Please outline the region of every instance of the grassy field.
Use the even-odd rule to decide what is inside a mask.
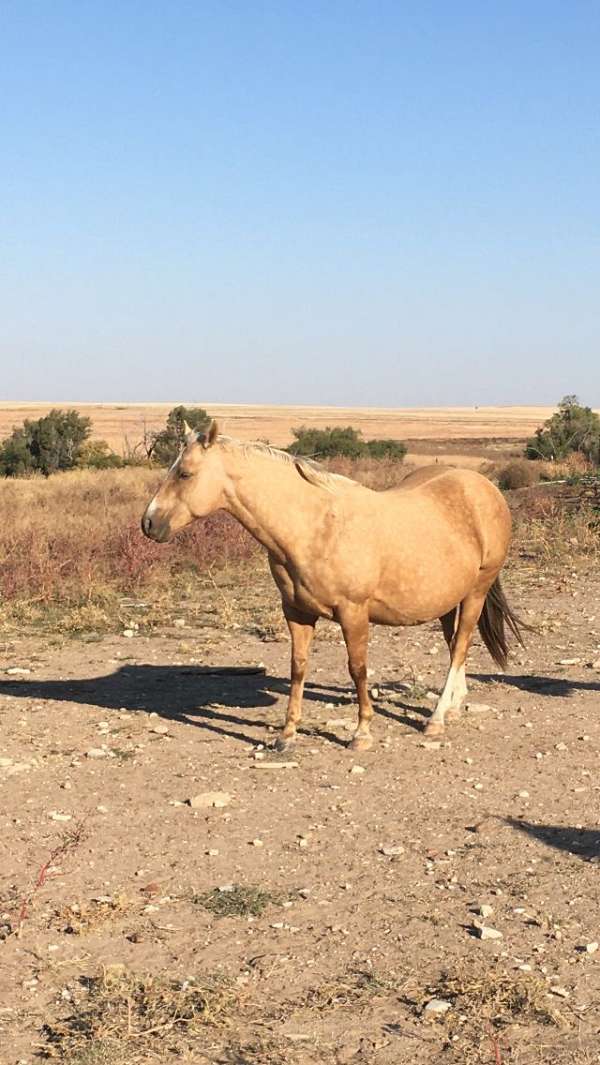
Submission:
[[[243,440],[266,439],[277,446],[287,446],[292,440],[292,428],[303,424],[316,427],[352,425],[361,430],[365,438],[384,437],[403,439],[412,442],[411,451],[423,451],[413,442],[430,441],[451,445],[456,441],[471,441],[468,452],[478,445],[480,450],[490,441],[501,440],[505,443],[523,440],[554,412],[552,408],[540,406],[407,408],[359,408],[291,406],[265,406],[212,404],[186,399],[185,404],[203,406],[220,421],[223,432]],[[145,432],[161,428],[169,411],[177,403],[151,404],[84,404],[66,401],[54,404],[30,404],[10,403],[0,406],[0,440],[26,418],[38,418],[54,407],[74,407],[92,419],[94,436],[105,439],[117,453],[140,440]]]
[[[120,470],[80,470],[24,480],[0,479],[0,508],[7,519],[0,526],[0,625],[7,629],[39,627],[67,632],[114,631],[134,624],[149,629],[164,622],[166,616],[204,616],[208,609],[232,621],[237,613],[254,614],[267,629],[274,609],[280,624],[277,596],[247,595],[256,572],[266,570],[263,551],[234,519],[222,512],[195,523],[168,545],[155,544],[141,535],[140,516],[162,477],[162,472],[137,466]],[[561,551],[567,541],[585,553],[598,551],[598,540],[586,512],[565,515],[553,502],[552,495],[541,488],[515,497],[516,551],[523,547],[542,558]],[[379,491],[396,485],[412,467],[388,460],[352,459],[332,459],[328,467]],[[232,604],[220,584],[239,581],[244,589]]]

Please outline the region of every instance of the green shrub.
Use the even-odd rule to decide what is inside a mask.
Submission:
[[[149,451],[149,457],[159,465],[170,466],[176,459],[185,441],[185,422],[192,429],[202,432],[208,428],[211,418],[203,408],[193,408],[180,405],[172,409],[168,416],[165,428],[154,435]]]
[[[406,445],[401,440],[381,438],[383,439],[374,439],[366,442],[366,447],[368,455],[373,458],[382,459],[386,458],[402,462],[406,454],[407,450]]]
[[[48,415],[36,420],[26,420],[21,428],[15,429],[0,448],[0,475],[16,477],[37,471],[47,476],[54,472],[70,469],[76,466],[83,445],[91,431],[91,421],[74,410],[65,411],[54,409]]]
[[[110,449],[108,444],[105,440],[99,439],[92,439],[84,443],[80,451],[77,462],[77,466],[83,468],[106,469],[123,467],[126,463],[121,457]]]
[[[391,458],[401,462],[406,454],[406,447],[401,441],[389,439],[373,440],[365,442],[360,431],[350,426],[320,429],[303,426],[292,430],[295,440],[288,448],[288,452],[294,455],[324,459],[342,456],[353,459],[366,457],[381,458]]]
[[[588,407],[582,406],[576,396],[568,395],[558,404],[558,411],[537,430],[534,436],[526,442],[525,456],[530,459],[544,459],[552,461],[563,460],[572,453],[579,452],[589,461],[596,465],[600,464],[600,418]]]

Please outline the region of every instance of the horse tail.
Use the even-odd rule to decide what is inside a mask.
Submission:
[[[498,576],[488,591],[478,623],[479,632],[492,658],[503,671],[506,667],[508,654],[507,629],[511,632],[520,645],[524,646],[522,630],[534,631],[532,627],[523,622],[512,610],[508,603],[501,585],[500,579]]]

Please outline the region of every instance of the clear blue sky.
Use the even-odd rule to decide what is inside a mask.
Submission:
[[[600,406],[600,5],[594,0],[403,2],[399,0],[230,0],[4,0],[0,17],[0,388],[3,399],[302,403],[390,405],[552,403],[568,391]]]

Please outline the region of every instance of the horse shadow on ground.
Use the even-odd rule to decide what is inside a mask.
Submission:
[[[547,695],[553,697],[567,697],[577,691],[583,691],[600,692],[600,680],[587,681],[562,677],[554,677],[534,675],[511,675],[498,673],[500,674],[472,674],[472,679],[480,682],[501,684],[516,688],[521,691]]]
[[[116,711],[153,712],[167,720],[183,722],[254,746],[262,737],[242,730],[283,726],[285,712],[284,699],[289,693],[289,681],[260,673],[211,675],[189,667],[129,663],[104,676],[80,679],[0,680],[0,693],[15,698],[75,703]],[[330,703],[335,707],[347,707],[351,703],[355,713],[355,703],[350,688],[307,684],[304,695],[306,702]],[[346,741],[317,722],[299,727],[299,734],[313,738],[317,736],[337,745],[346,746]],[[410,717],[378,707],[377,712],[414,729],[418,727]],[[279,719],[260,713],[275,708],[281,713]],[[416,708],[399,706],[402,711]]]
[[[510,827],[531,837],[551,847],[564,851],[588,861],[600,859],[600,827],[595,829],[536,824],[520,819],[508,818],[504,821]]]

